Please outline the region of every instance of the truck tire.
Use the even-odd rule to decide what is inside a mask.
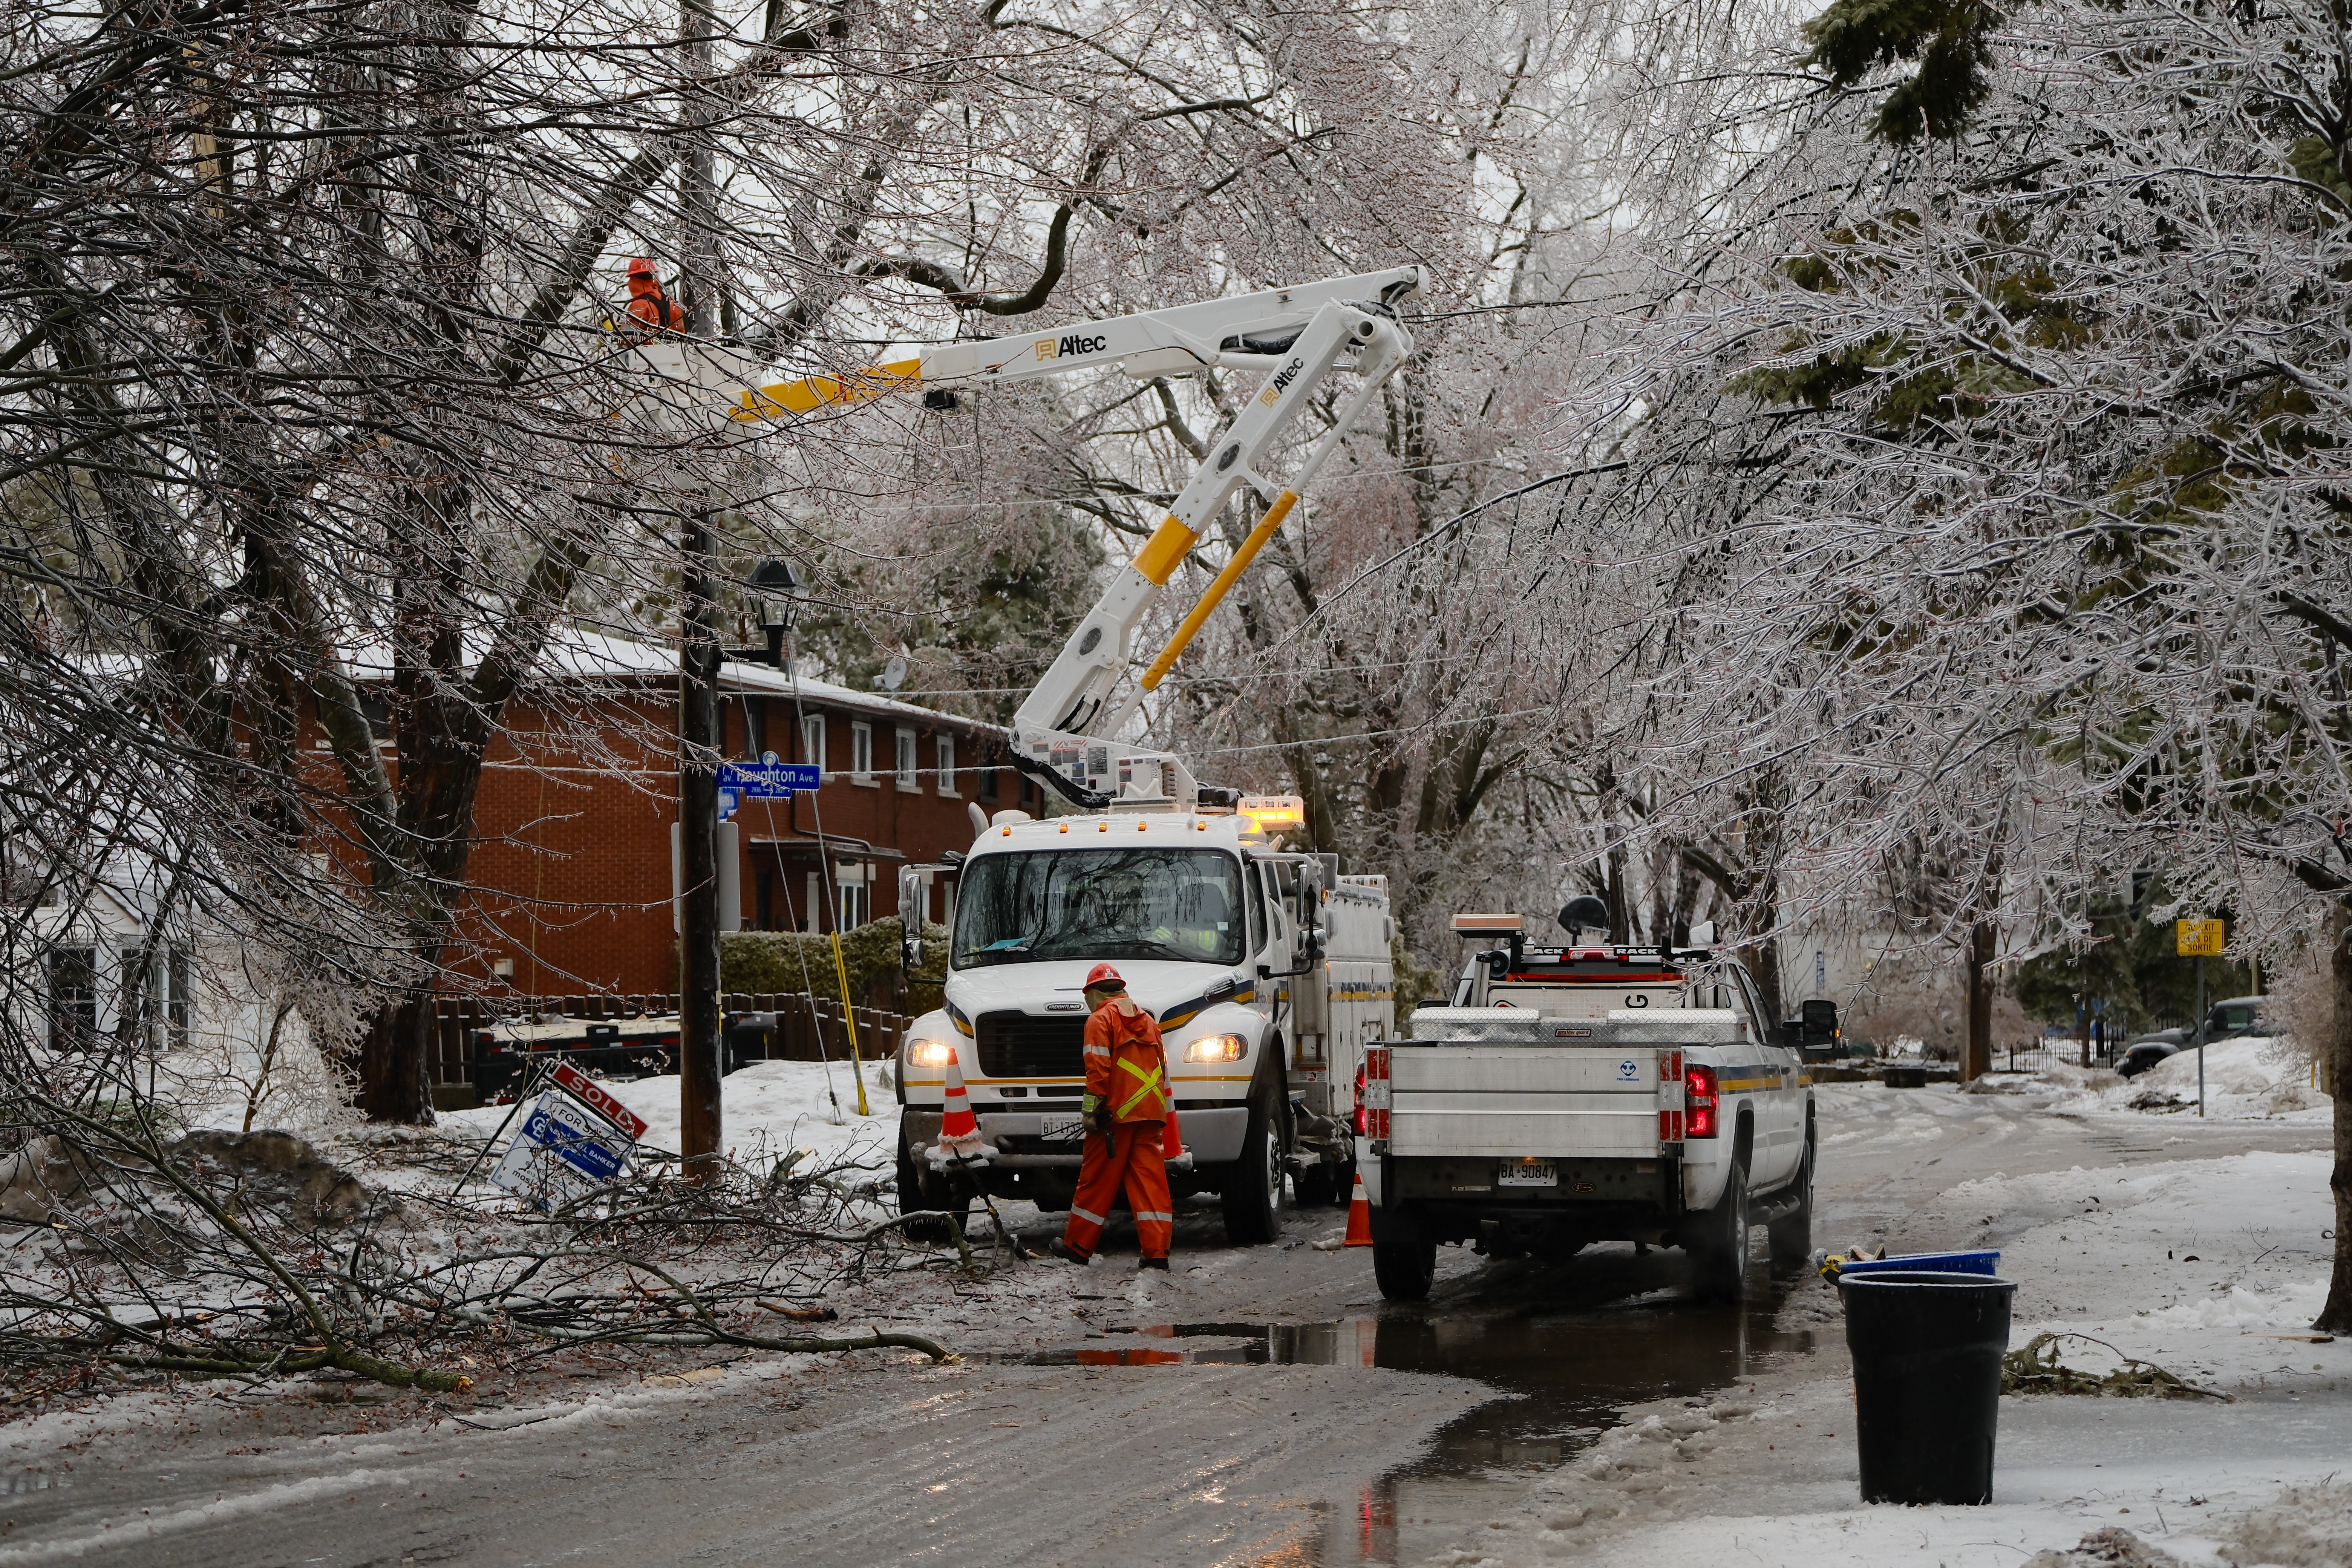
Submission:
[[[1385,1300],[1399,1301],[1425,1300],[1433,1283],[1436,1243],[1425,1240],[1375,1240],[1372,1245],[1374,1271],[1379,1289]]]
[[[1801,1270],[1810,1263],[1812,1247],[1811,1227],[1814,1147],[1809,1138],[1793,1190],[1795,1204],[1768,1221],[1769,1247],[1772,1268],[1782,1273]]]
[[[1227,1241],[1237,1246],[1266,1245],[1278,1238],[1286,1166],[1280,1097],[1271,1082],[1262,1080],[1251,1093],[1247,1126],[1241,1152],[1222,1182],[1221,1195]]]
[[[1700,1235],[1691,1247],[1694,1285],[1702,1297],[1733,1305],[1744,1305],[1746,1299],[1749,1221],[1745,1169],[1734,1163],[1719,1202],[1702,1220]]]

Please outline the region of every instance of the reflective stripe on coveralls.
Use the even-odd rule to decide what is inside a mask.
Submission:
[[[1141,1079],[1141,1085],[1131,1098],[1118,1107],[1115,1113],[1115,1120],[1127,1121],[1148,1095],[1158,1098],[1164,1121],[1169,1098],[1163,1089],[1164,1073],[1161,1066],[1156,1064],[1147,1072],[1131,1059],[1123,1059],[1118,1062],[1118,1067]]]

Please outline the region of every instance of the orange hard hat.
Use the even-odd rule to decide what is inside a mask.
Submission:
[[[628,264],[627,271],[631,276],[644,275],[650,276],[654,271],[654,264],[650,258],[640,257],[632,258]]]
[[[1124,991],[1124,980],[1113,964],[1105,962],[1097,963],[1088,973],[1083,988],[1089,991],[1100,989]]]

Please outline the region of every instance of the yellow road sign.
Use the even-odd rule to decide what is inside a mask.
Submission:
[[[2176,923],[2176,952],[2182,956],[2219,956],[2225,946],[2224,922],[2219,920],[2179,920]]]

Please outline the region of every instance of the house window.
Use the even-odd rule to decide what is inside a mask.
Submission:
[[[759,761],[766,749],[766,700],[747,696],[742,699],[744,742],[744,757],[750,761]]]
[[[898,787],[902,791],[914,792],[919,789],[919,741],[915,731],[899,728],[896,732],[895,776]]]
[[[822,772],[826,766],[825,721],[823,714],[809,714],[802,719],[803,763],[815,765]]]
[[[872,725],[863,722],[854,722],[851,726],[851,755],[850,769],[854,782],[871,784],[874,781]]]
[[[870,922],[870,887],[865,879],[863,868],[842,867],[837,869],[838,929],[846,931]]]
[[[192,955],[188,949],[152,942],[126,952],[123,970],[123,1006],[133,1006],[133,987],[140,1038],[148,1048],[182,1047],[187,1044],[192,1010]]]
[[[936,739],[937,779],[938,793],[942,795],[952,796],[957,794],[955,773],[955,745],[951,735],[941,734]]]
[[[95,1045],[98,1026],[97,951],[89,946],[54,949],[47,958],[48,1039],[53,1049],[84,1049]]]
[[[985,766],[978,770],[977,794],[980,800],[992,803],[999,800],[998,771],[994,768]]]

